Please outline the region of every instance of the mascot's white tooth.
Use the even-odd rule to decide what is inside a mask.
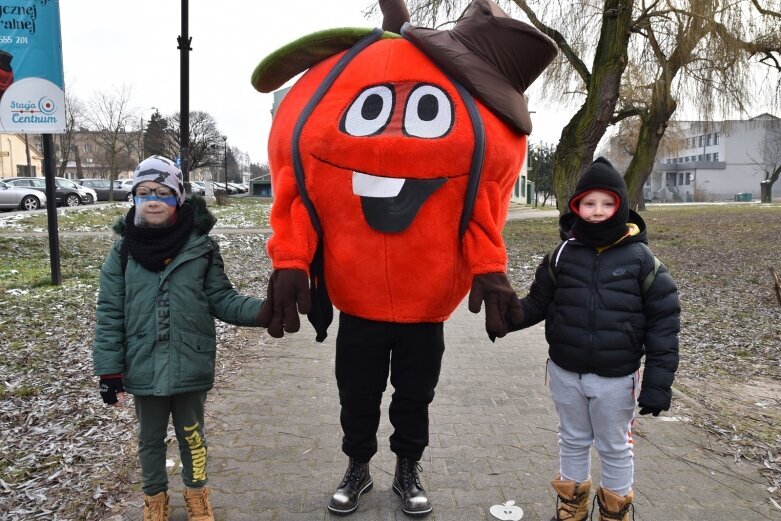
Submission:
[[[353,171],[352,182],[353,193],[358,196],[382,198],[397,196],[403,187],[405,179],[401,178],[392,178],[369,175],[359,172]]]

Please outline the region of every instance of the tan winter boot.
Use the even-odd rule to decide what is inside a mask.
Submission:
[[[585,521],[589,516],[588,502],[591,485],[590,479],[578,484],[575,480],[562,480],[560,475],[550,482],[557,494],[557,509],[556,514],[550,521]]]
[[[600,515],[599,521],[629,521],[629,509],[632,508],[632,517],[634,520],[633,493],[631,489],[626,496],[622,496],[611,490],[600,487],[598,487],[596,496]]]
[[[144,521],[168,521],[169,517],[169,497],[166,492],[160,492],[152,496],[145,495],[144,499],[143,518]]]
[[[184,497],[189,521],[214,521],[214,516],[209,497],[210,490],[205,486],[201,488],[185,488]]]

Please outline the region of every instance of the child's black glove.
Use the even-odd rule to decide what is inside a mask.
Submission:
[[[112,405],[118,402],[117,393],[124,393],[123,376],[121,375],[100,376],[99,389],[103,401],[107,404]]]
[[[661,410],[660,409],[647,406],[643,405],[644,404],[639,404],[640,410],[639,412],[641,416],[642,415],[652,414],[655,418],[656,417],[660,414]]]

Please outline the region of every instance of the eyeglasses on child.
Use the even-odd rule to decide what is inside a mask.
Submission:
[[[151,196],[153,193],[159,197],[169,197],[174,195],[174,192],[171,188],[163,186],[155,188],[151,188],[143,186],[136,188],[135,195],[142,198]]]

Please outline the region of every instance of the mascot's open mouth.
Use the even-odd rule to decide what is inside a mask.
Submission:
[[[446,182],[448,178],[427,179],[390,178],[372,175],[354,171],[352,178],[353,193],[361,197],[361,204],[365,219],[372,228],[378,231],[388,233],[401,232],[409,226],[420,208],[430,195]]]

